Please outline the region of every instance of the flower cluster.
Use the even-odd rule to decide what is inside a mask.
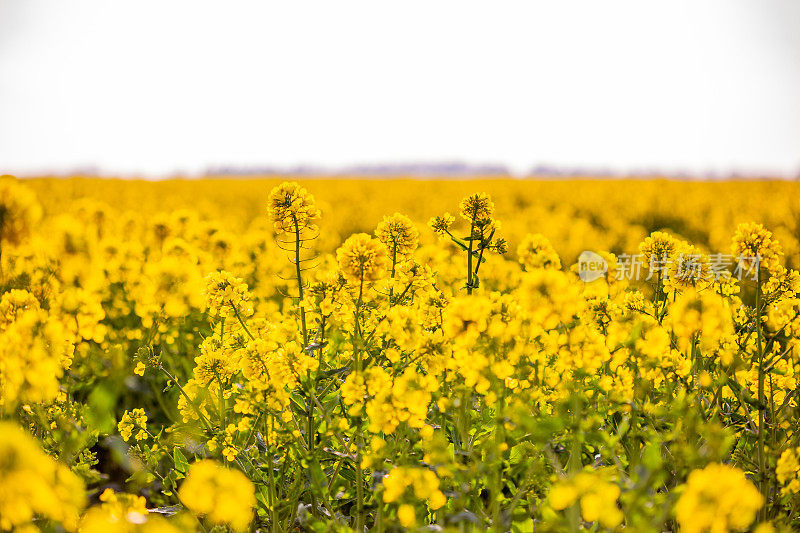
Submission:
[[[210,273],[206,279],[205,297],[207,310],[214,316],[224,317],[230,314],[247,317],[253,314],[253,308],[249,302],[250,298],[247,285],[242,280],[225,271]]]
[[[494,204],[487,193],[476,193],[463,199],[459,205],[461,217],[468,222],[479,225],[490,221],[494,212],[495,208]]]
[[[745,223],[739,225],[733,238],[731,250],[734,256],[738,258],[748,267],[765,268],[771,272],[775,271],[780,265],[780,260],[783,254],[782,246],[773,239],[772,233],[761,224],[755,223]],[[758,261],[758,265],[753,265],[753,261]]]
[[[321,212],[315,205],[314,197],[296,182],[285,182],[271,191],[268,202],[268,213],[276,232],[289,233],[307,229],[311,230],[315,229],[314,222],[321,217]]]
[[[45,402],[54,400],[59,390],[59,380],[65,369],[70,367],[74,352],[72,336],[62,321],[39,308],[31,298],[19,292],[7,298],[5,294],[0,302],[0,307],[6,308],[5,319],[13,318],[0,328],[0,407],[12,408],[21,402]]]
[[[0,422],[0,530],[22,530],[34,528],[34,521],[41,519],[54,521],[69,531],[73,531],[77,528],[79,515],[86,502],[83,484],[81,480],[64,465],[56,462],[42,451],[32,437],[20,428],[8,422]]]
[[[199,515],[206,517],[211,524],[228,525],[235,531],[245,531],[252,519],[253,509],[256,503],[253,485],[247,477],[239,471],[228,469],[210,460],[204,460],[192,464],[179,492],[181,499],[190,510]]]
[[[789,448],[782,453],[777,462],[776,471],[776,475],[778,482],[784,485],[783,492],[789,494],[800,492],[800,448]]]
[[[561,265],[560,259],[549,240],[544,236],[540,234],[528,234],[519,245],[517,249],[517,255],[521,264],[528,270],[535,268],[551,268],[560,269]]]
[[[715,531],[732,531],[744,530],[752,523],[758,510],[764,505],[764,499],[757,489],[745,476],[744,472],[728,465],[711,463],[704,468],[693,471],[689,476],[685,488],[676,505],[675,514],[682,531],[692,532]]]
[[[407,217],[399,213],[389,216],[385,216],[378,225],[375,231],[376,237],[387,247],[394,261],[411,256],[417,247],[419,238],[419,233],[412,221]]]
[[[381,240],[372,238],[367,234],[361,233],[350,236],[337,251],[336,255],[339,267],[346,278],[353,284],[376,281],[385,277],[390,266],[387,247]]]
[[[4,242],[11,244],[17,244],[27,237],[34,226],[42,216],[42,210],[33,192],[22,186],[12,176],[0,176],[0,251]]]
[[[618,485],[604,480],[594,472],[580,472],[573,478],[560,481],[551,489],[549,496],[550,505],[556,510],[563,510],[577,503],[579,504],[582,517],[587,522],[597,522],[604,528],[615,528],[622,522],[623,516],[618,506],[618,499],[621,492]]]
[[[178,533],[180,529],[159,515],[148,511],[144,497],[121,493],[116,493],[111,489],[106,489],[99,497],[101,504],[92,507],[82,516],[79,529],[80,533],[124,533],[134,531],[145,533]]]
[[[396,467],[391,469],[382,481],[383,493],[383,500],[388,503],[402,501],[409,488],[413,494],[413,499],[426,501],[430,509],[436,511],[446,504],[446,498],[439,488],[440,482],[436,474],[431,470],[423,468]],[[398,518],[403,526],[410,527],[415,523],[416,513],[412,504],[404,503],[398,507]]]
[[[148,439],[147,424],[148,418],[143,409],[137,408],[130,412],[126,411],[117,426],[119,433],[123,440],[128,441],[133,437],[138,441]],[[132,433],[136,432],[135,437]]]

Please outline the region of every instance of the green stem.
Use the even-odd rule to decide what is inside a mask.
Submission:
[[[295,241],[294,258],[296,278],[298,286],[298,303],[303,341],[303,350],[307,347],[309,343],[304,304],[304,287],[302,278],[301,259],[300,255],[301,249],[300,227],[297,217],[293,214],[293,220]],[[307,418],[306,429],[307,441],[310,455],[314,455],[317,440],[314,421],[314,406],[309,393],[306,403]],[[311,372],[309,369],[308,374],[308,384],[309,388],[316,386],[312,379]],[[316,513],[316,499],[312,491],[312,508]]]
[[[572,406],[574,422],[574,433],[572,441],[571,450],[568,467],[570,477],[576,476],[582,469],[581,451],[582,445],[581,423],[582,409],[582,400],[577,390],[572,392]],[[579,504],[576,502],[568,511],[568,515],[571,532],[576,532],[580,530],[580,511]]]
[[[356,434],[356,457],[355,461],[356,475],[356,482],[357,501],[355,529],[357,531],[363,531],[364,527],[364,498],[363,475],[361,464],[361,455],[360,451],[361,445],[361,434],[360,429],[357,429]],[[360,427],[360,419],[358,422]]]
[[[500,381],[501,392],[496,405],[495,428],[495,438],[494,447],[495,459],[492,471],[492,488],[491,495],[492,499],[491,506],[493,530],[496,532],[501,533],[504,529],[501,519],[500,507],[502,492],[502,482],[503,452],[500,448],[505,442],[503,412],[505,400],[505,383]]]
[[[396,274],[397,252],[397,242],[393,243],[392,256],[392,263],[390,279],[394,279]],[[389,299],[391,303],[393,295],[393,285],[389,292]]]
[[[217,378],[219,392],[218,396],[219,406],[219,410],[220,428],[224,430],[226,427],[225,409],[225,405],[224,390],[223,383],[218,373],[215,372],[216,380]]]
[[[472,266],[473,240],[473,235],[475,223],[472,220],[470,227],[470,231],[468,247],[467,268],[467,293],[471,295],[472,293]]]
[[[303,290],[302,274],[300,256],[301,245],[299,224],[297,218],[293,214],[293,219],[295,231],[295,259],[296,275],[298,286],[298,304],[300,311],[301,324],[304,347],[308,345],[308,336],[306,322],[305,311],[303,306],[304,288]]]
[[[249,330],[244,322],[235,306],[233,304],[231,300],[229,300],[229,303],[234,312],[234,314],[240,324],[243,328],[246,333],[250,338],[251,340],[255,340],[255,338]],[[224,328],[224,319],[222,323],[222,328]]]
[[[167,370],[163,366],[159,366],[159,368],[177,387],[186,400],[196,413],[203,423],[209,433],[213,434],[214,431],[209,421],[195,403],[189,396],[174,376]]]
[[[355,530],[359,532],[363,531],[364,525],[364,486],[363,473],[361,465],[361,448],[362,444],[361,423],[360,415],[355,422],[355,432],[354,436],[356,447],[355,459],[356,479],[356,507]],[[355,360],[355,368],[357,372],[362,372],[361,349],[361,343],[363,340],[359,326],[360,320],[360,311],[363,299],[363,291],[364,281],[362,272],[359,289],[359,296],[356,304],[353,343],[353,348]]]
[[[268,490],[271,520],[271,529],[273,532],[277,532],[278,522],[275,506],[276,498],[276,488],[273,469],[273,461],[272,448],[270,442],[270,433],[272,429],[269,424],[273,417],[268,417],[267,422],[267,448],[268,474],[269,486]]]
[[[762,521],[767,520],[769,499],[769,479],[766,466],[765,439],[765,383],[764,360],[762,337],[761,310],[761,265],[757,263],[756,312],[757,350],[758,362],[758,444],[757,454],[759,469],[759,487],[764,499],[765,503],[759,513]]]

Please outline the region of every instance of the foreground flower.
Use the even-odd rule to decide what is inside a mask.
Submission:
[[[74,350],[74,346],[70,341],[71,334],[67,331],[62,322],[35,306],[24,309],[20,309],[8,316],[14,316],[14,320],[4,325],[0,317],[0,359],[0,405],[9,408],[20,402],[42,402],[54,400],[59,390],[59,382],[64,370],[71,365]]]
[[[652,271],[665,272],[670,263],[671,259],[678,247],[679,241],[669,234],[664,232],[657,231],[650,234],[639,246],[639,251],[642,256],[643,266],[650,269]]]
[[[206,305],[211,315],[220,317],[231,316],[250,317],[253,313],[253,309],[247,284],[243,282],[241,278],[236,277],[226,271],[212,272],[207,276],[205,293],[206,299]]]
[[[285,182],[271,190],[268,201],[268,215],[274,226],[275,231],[287,233],[309,229],[314,229],[313,222],[321,217],[321,211],[315,206],[314,197],[296,182]]]
[[[122,493],[114,493],[112,489],[107,489],[98,497],[102,503],[90,508],[81,519],[79,531],[83,533],[126,533],[131,532],[154,533],[176,533],[181,530],[177,527],[172,525],[165,519],[147,510],[145,497]]]
[[[795,493],[800,492],[800,461],[798,457],[800,456],[800,448],[791,448],[784,451],[778,460],[776,470],[777,479],[785,487],[781,490],[785,494]]]
[[[33,527],[32,522],[38,518],[53,520],[69,531],[76,530],[79,514],[85,503],[85,493],[82,481],[65,466],[57,462],[43,452],[35,440],[16,425],[6,422],[0,422],[0,530],[9,530],[26,527]]]
[[[378,225],[375,231],[375,235],[380,241],[384,243],[395,261],[409,256],[413,253],[417,246],[419,238],[419,232],[409,218],[399,213],[389,216],[385,216],[382,221]]]
[[[436,234],[441,238],[446,236],[449,231],[450,226],[454,223],[455,219],[451,214],[445,213],[444,215],[432,217],[427,224],[433,231]]]
[[[698,533],[708,531],[719,533],[746,529],[754,520],[757,512],[764,504],[763,498],[756,487],[746,478],[744,472],[734,467],[725,464],[711,463],[703,469],[694,470],[690,475],[684,490],[676,505],[675,511],[677,520],[683,532],[690,533]]]
[[[211,460],[203,460],[192,464],[186,479],[179,489],[180,498],[191,511],[215,525],[230,525],[235,531],[245,531],[252,520],[254,507],[256,503],[253,483],[244,474],[237,470],[226,468]]]
[[[383,501],[390,503],[401,500],[408,489],[412,488],[413,496],[416,500],[426,500],[433,511],[439,509],[447,502],[446,498],[439,488],[440,482],[436,474],[431,470],[425,468],[403,467],[394,467],[382,480],[383,492]],[[414,521],[413,506],[410,511],[405,511],[410,518],[404,526],[410,525]],[[404,522],[402,515],[404,507],[411,507],[407,505],[401,505],[398,511],[399,518]]]
[[[552,487],[549,497],[551,507],[556,510],[563,510],[579,502],[582,518],[588,522],[599,522],[603,527],[614,528],[622,522],[623,516],[617,504],[620,493],[619,485],[603,480],[596,472],[580,472],[574,478],[563,480]]]
[[[380,240],[371,238],[368,234],[360,233],[349,237],[336,252],[338,264],[347,279],[356,284],[363,282],[370,282],[379,280],[385,277],[390,266],[387,248]]]
[[[494,212],[495,206],[488,194],[484,193],[476,193],[463,199],[460,204],[460,214],[466,221],[475,224],[484,224],[489,222]]]
[[[756,266],[766,267],[770,272],[776,270],[780,265],[780,260],[783,254],[782,248],[778,242],[773,239],[772,233],[761,224],[752,222],[740,224],[737,228],[732,243],[732,253],[744,268],[752,268]]]
[[[135,441],[144,440],[148,439],[147,426],[147,417],[144,410],[139,407],[130,412],[125,411],[121,420],[118,424],[118,430],[121,436],[126,442],[131,439],[136,429]]]

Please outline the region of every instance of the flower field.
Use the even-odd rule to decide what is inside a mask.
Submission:
[[[800,528],[800,413],[797,378],[800,347],[800,182],[760,182],[446,180],[244,179],[129,181],[73,178],[21,180],[3,176],[0,180],[0,531],[414,531],[791,531]]]

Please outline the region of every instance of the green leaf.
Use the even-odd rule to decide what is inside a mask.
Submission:
[[[113,413],[117,402],[117,395],[113,389],[102,385],[94,388],[90,394],[87,401],[88,408],[85,413],[85,417],[88,427],[91,427],[103,434],[110,434],[114,432],[116,426],[116,422],[113,417]]]
[[[328,481],[319,463],[316,459],[317,458],[313,458],[309,466],[309,472],[308,472],[312,479],[314,484],[321,489],[327,497],[327,483]]]
[[[175,467],[178,472],[185,473],[188,469],[188,463],[185,457],[179,448],[174,448],[173,452],[173,456]]]

